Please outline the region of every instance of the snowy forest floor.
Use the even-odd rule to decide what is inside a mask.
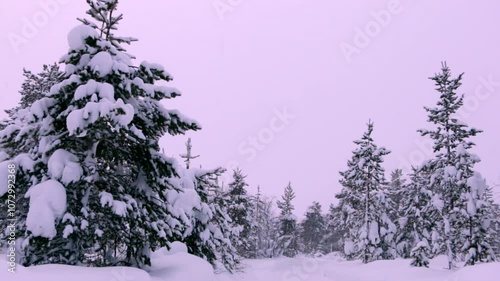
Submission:
[[[416,268],[410,266],[410,260],[377,261],[365,265],[358,261],[346,261],[334,256],[328,256],[319,258],[300,257],[291,259],[285,258],[246,261],[248,267],[244,273],[232,275],[218,275],[216,281],[238,281],[242,280],[263,281],[324,281],[328,280],[343,281],[477,281],[490,281],[497,280],[500,272],[500,263],[484,264],[452,271],[445,269],[447,262],[444,256],[434,259],[431,263],[430,268]]]
[[[138,269],[121,267],[107,268],[95,268],[54,265],[37,266],[28,268],[18,267],[15,275],[4,270],[0,271],[0,280],[25,281],[39,280],[66,281],[70,276],[72,281],[157,281],[164,280],[187,281],[306,281],[321,281],[325,280],[346,281],[486,281],[498,280],[498,275],[500,271],[500,263],[483,264],[451,271],[445,269],[446,257],[440,257],[433,259],[429,268],[418,268],[410,267],[410,260],[377,261],[365,265],[358,261],[345,261],[335,255],[316,258],[308,257],[244,260],[245,268],[244,272],[233,274],[222,273],[214,275],[210,265],[199,258],[182,252],[176,253],[167,253],[163,252],[155,254],[153,261],[154,267],[148,272]],[[5,258],[2,254],[0,263],[5,264]]]

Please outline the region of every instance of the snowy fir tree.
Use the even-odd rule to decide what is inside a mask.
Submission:
[[[263,233],[262,224],[262,211],[263,203],[261,199],[262,195],[260,190],[260,186],[257,186],[257,192],[254,196],[250,196],[250,202],[252,206],[249,211],[250,215],[250,225],[249,242],[250,246],[249,255],[250,258],[256,258],[260,256],[260,251]]]
[[[6,111],[7,115],[8,113],[11,118],[18,111],[29,107],[36,101],[40,100],[43,97],[50,92],[51,87],[61,82],[62,82],[64,73],[60,70],[58,64],[54,64],[48,65],[43,65],[43,71],[37,74],[33,74],[31,71],[24,69],[23,72],[24,80],[22,84],[20,93],[21,95],[21,99],[17,107]]]
[[[486,191],[484,195],[484,199],[490,207],[490,218],[491,216],[490,225],[490,231],[492,231],[491,236],[492,243],[491,243],[494,253],[498,260],[500,256],[500,204],[495,200],[493,187],[488,186]]]
[[[495,252],[494,245],[500,244],[500,240],[496,237],[496,231],[493,224],[493,220],[498,220],[498,217],[495,217],[496,212],[494,203],[490,200],[491,196],[491,191],[487,186],[486,182],[478,172],[475,172],[474,175],[467,179],[466,186],[467,184],[466,204],[467,216],[462,227],[466,230],[461,232],[465,234],[465,242],[462,246],[461,250],[465,255],[465,261],[466,265],[473,265],[482,262],[492,262],[497,260]]]
[[[339,207],[341,211],[341,227],[347,230],[344,239],[344,253],[347,258],[352,259],[361,258],[364,263],[379,259],[389,259],[395,257],[394,236],[397,228],[389,218],[390,201],[384,188],[386,182],[382,166],[383,158],[389,151],[376,145],[372,137],[373,123],[368,122],[368,129],[360,140],[353,142],[358,146],[353,152],[352,158],[347,163],[348,169],[340,173],[342,189],[336,197],[339,201]]]
[[[260,185],[257,188],[257,194],[251,197],[252,206],[251,211],[251,231],[249,236],[249,240],[251,243],[251,258],[274,258],[277,245],[276,244],[276,220],[273,213],[272,207],[273,205],[271,200],[261,193]]]
[[[323,238],[325,234],[325,225],[324,218],[322,214],[321,205],[317,202],[313,202],[312,206],[309,206],[305,214],[305,218],[301,224],[302,228],[300,233],[301,239],[301,243],[303,246],[303,252],[309,254],[314,254],[324,252],[321,248],[322,244],[321,243]]]
[[[423,266],[428,267],[429,259],[433,257],[433,249],[430,245],[439,244],[437,229],[439,229],[439,214],[434,205],[434,194],[429,188],[429,167],[424,163],[421,167],[413,168],[409,183],[402,188],[399,210],[401,216],[398,220],[398,232],[396,237],[397,251],[400,257],[413,259],[412,266]]]
[[[250,257],[252,252],[252,245],[249,236],[251,229],[251,215],[250,211],[251,207],[250,197],[247,192],[246,188],[248,185],[245,181],[246,177],[239,168],[233,171],[233,179],[229,186],[228,195],[229,197],[227,210],[228,214],[232,221],[233,227],[238,228],[239,234],[233,243],[237,250],[239,255],[243,257]]]
[[[291,201],[295,198],[295,194],[290,182],[285,189],[281,201],[277,201],[277,206],[280,211],[279,220],[279,234],[278,243],[279,253],[287,257],[293,257],[297,255],[299,249],[298,240],[297,221],[297,217],[293,213],[294,207]]]
[[[90,20],[81,20],[84,24],[72,29],[68,35],[69,51],[62,59],[65,69],[62,80],[40,99],[24,110],[20,110],[0,134],[0,145],[6,156],[3,163],[17,164],[18,193],[22,205],[29,203],[29,208],[19,208],[17,236],[22,242],[23,255],[21,262],[25,265],[56,263],[66,264],[125,265],[140,267],[150,264],[150,251],[166,246],[185,230],[180,214],[168,203],[173,199],[168,197],[181,192],[182,187],[176,184],[178,175],[173,160],[160,153],[158,141],[165,133],[176,135],[200,128],[198,124],[175,110],[169,110],[160,104],[161,100],[180,96],[177,90],[155,82],[167,82],[173,79],[160,65],[144,62],[137,66],[133,64],[133,57],[125,52],[123,45],[131,43],[135,39],[119,37],[114,34],[123,15],[115,13],[118,0],[88,0]]]
[[[203,258],[212,264],[217,271],[225,270],[232,272],[238,270],[240,261],[232,242],[237,239],[237,235],[238,231],[233,228],[231,219],[227,213],[227,207],[229,199],[222,191],[218,183],[218,178],[223,174],[224,170],[220,168],[213,170],[191,169],[185,169],[180,180],[184,191],[180,194],[176,195],[174,190],[171,198],[175,198],[171,203],[174,209],[187,210],[182,217],[185,221],[182,222],[187,226],[180,237],[176,239],[185,243],[190,253]]]
[[[344,236],[346,230],[341,227],[342,225],[340,222],[342,218],[341,209],[334,205],[335,204],[330,204],[329,210],[324,219],[325,223],[325,234],[322,240],[321,244],[322,244],[321,248],[326,252],[324,253],[336,252],[334,251],[340,252],[342,251],[341,247],[342,245],[342,239]]]
[[[191,138],[188,138],[186,144],[186,153],[180,155],[186,164],[185,169],[179,168],[182,172],[180,179],[180,184],[183,188],[183,192],[179,195],[174,194],[169,198],[176,198],[171,203],[175,209],[186,210],[181,217],[185,219],[184,224],[187,226],[182,236],[178,237],[177,240],[184,242],[188,248],[188,252],[194,255],[201,257],[211,263],[217,271],[224,270],[233,272],[239,268],[240,261],[232,242],[237,239],[236,234],[239,232],[233,228],[231,219],[227,213],[229,197],[223,193],[222,189],[219,185],[218,179],[226,170],[219,168],[212,170],[194,169],[190,168],[190,160],[200,157],[192,155],[192,149]]]
[[[401,193],[405,184],[405,180],[403,176],[403,172],[402,169],[397,169],[392,171],[390,176],[391,178],[387,187],[387,193],[389,198],[392,205],[389,213],[390,218],[393,222],[397,222],[398,218],[402,215],[398,212],[401,201]]]
[[[441,215],[442,227],[438,232],[442,238],[441,252],[447,254],[449,270],[456,267],[456,263],[465,255],[467,265],[482,261],[490,261],[496,259],[491,254],[491,247],[484,238],[483,234],[486,218],[480,208],[484,207],[480,198],[483,188],[477,185],[477,181],[473,166],[481,160],[469,151],[475,145],[469,139],[482,131],[469,127],[455,117],[457,112],[463,105],[464,96],[458,96],[457,91],[461,84],[463,73],[454,78],[451,77],[451,71],[447,65],[443,62],[441,72],[430,78],[435,82],[436,89],[439,94],[439,99],[435,108],[424,108],[428,113],[428,121],[434,125],[434,130],[418,130],[422,135],[430,137],[434,142],[435,157],[431,160],[430,185],[439,198],[439,211]]]
[[[262,207],[260,227],[262,231],[262,237],[260,243],[260,253],[259,257],[271,258],[279,256],[279,249],[278,244],[280,229],[279,219],[274,213],[273,204],[273,200],[263,196],[262,201]]]

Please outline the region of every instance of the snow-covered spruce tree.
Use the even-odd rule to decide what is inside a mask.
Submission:
[[[478,157],[468,152],[475,144],[467,139],[482,132],[474,128],[470,128],[454,116],[463,104],[463,96],[458,96],[456,92],[461,85],[462,74],[455,78],[451,78],[451,71],[447,65],[443,62],[441,72],[430,78],[435,82],[436,89],[440,96],[436,108],[424,108],[428,113],[428,121],[434,125],[434,130],[418,130],[424,136],[429,136],[434,142],[435,157],[431,162],[430,182],[432,189],[439,197],[443,204],[440,210],[442,223],[442,227],[439,231],[443,241],[441,252],[447,255],[449,269],[455,268],[456,262],[466,256],[468,265],[479,261],[488,256],[487,260],[495,259],[488,254],[491,249],[483,238],[480,230],[486,218],[481,216],[485,213],[477,210],[481,208],[481,203],[478,197],[477,188],[468,183],[469,178],[474,177],[474,165],[480,161]]]
[[[271,258],[276,256],[275,252],[276,248],[277,233],[276,230],[276,220],[272,208],[273,205],[271,200],[261,193],[260,186],[257,189],[257,194],[251,197],[252,206],[251,217],[251,231],[249,237],[252,247],[252,251],[251,258]]]
[[[423,266],[427,267],[429,263],[429,259],[433,257],[431,245],[439,242],[436,230],[439,228],[439,214],[435,204],[433,191],[429,189],[429,168],[425,163],[421,167],[415,168],[410,176],[410,182],[402,188],[399,212],[401,216],[398,221],[398,231],[396,239],[398,255],[404,258],[413,258],[412,266]]]
[[[249,211],[251,220],[250,221],[250,225],[249,242],[250,246],[249,255],[250,258],[257,258],[261,257],[261,251],[264,233],[263,232],[263,209],[264,205],[262,199],[262,195],[260,190],[260,186],[257,187],[257,192],[254,196],[250,196],[250,201],[252,206]]]
[[[191,169],[187,169],[182,172],[181,183],[184,191],[176,196],[175,190],[169,191],[173,194],[171,203],[174,209],[187,211],[180,217],[184,219],[183,223],[187,226],[180,237],[175,239],[185,243],[189,253],[203,258],[212,264],[217,271],[224,270],[233,272],[239,269],[239,258],[232,243],[237,237],[238,232],[233,229],[231,220],[227,213],[227,203],[229,199],[220,189],[218,182],[218,177],[225,171],[220,168],[213,170]]]
[[[233,179],[229,185],[228,195],[229,197],[227,210],[228,214],[232,221],[234,227],[239,230],[239,235],[233,243],[237,250],[239,255],[246,258],[251,257],[251,250],[252,246],[249,240],[249,236],[251,228],[251,216],[250,212],[251,206],[250,197],[247,192],[246,188],[248,185],[245,181],[246,177],[239,168],[233,171]]]
[[[263,257],[270,258],[279,257],[279,252],[278,244],[280,229],[279,218],[275,214],[273,208],[273,200],[265,197],[263,199],[263,213],[262,220],[263,238],[261,252]]]
[[[342,224],[340,223],[341,219],[341,211],[338,207],[333,204],[330,204],[329,210],[325,217],[325,234],[322,240],[321,244],[322,244],[321,248],[326,252],[324,253],[330,253],[336,251],[341,252],[342,239],[345,234],[345,229],[341,228]]]
[[[300,235],[304,253],[311,254],[321,253],[325,252],[321,248],[321,243],[323,238],[325,234],[325,225],[324,218],[322,214],[321,205],[315,201],[308,208],[305,214],[305,218],[302,222],[302,229]]]
[[[345,172],[340,172],[341,178],[340,182],[343,187],[341,191],[336,197],[339,201],[339,205],[342,215],[340,223],[342,228],[347,230],[344,240],[344,253],[347,258],[352,259],[361,258],[364,263],[379,259],[390,259],[395,257],[394,236],[397,228],[389,218],[388,212],[390,205],[389,199],[384,188],[386,184],[384,170],[381,165],[383,161],[383,156],[388,155],[389,151],[376,145],[371,135],[373,131],[373,123],[368,122],[368,129],[360,140],[353,142],[358,146],[353,152],[352,158],[347,162],[348,168]]]
[[[133,65],[131,56],[126,53],[122,45],[130,43],[134,39],[117,37],[114,32],[123,15],[116,13],[117,0],[88,0],[89,12],[94,21],[82,20],[84,24],[71,30],[68,36],[69,52],[61,60],[66,65],[63,81],[52,87],[47,95],[34,103],[9,126],[0,133],[1,146],[18,166],[18,198],[29,197],[29,211],[19,214],[18,238],[23,239],[24,256],[21,261],[24,265],[52,263],[72,264],[91,263],[102,266],[122,264],[139,267],[150,264],[149,252],[166,245],[183,227],[180,220],[175,217],[176,211],[168,204],[167,191],[178,189],[173,178],[177,177],[174,161],[160,153],[158,141],[163,134],[182,134],[186,131],[199,129],[197,123],[182,116],[178,111],[165,109],[160,103],[161,99],[178,97],[178,90],[154,83],[158,81],[169,82],[172,78],[160,65],[144,62],[137,66]]]
[[[43,97],[50,92],[51,87],[63,81],[63,72],[59,68],[58,64],[55,63],[50,65],[43,65],[43,71],[37,74],[33,74],[30,70],[23,69],[24,80],[22,84],[21,89],[19,93],[21,94],[21,99],[17,107],[6,111],[7,115],[8,113],[11,118],[18,110],[27,108],[31,106],[35,101],[39,100]]]
[[[495,199],[495,193],[493,187],[489,186],[485,194],[485,201],[490,205],[491,209],[491,221],[490,230],[493,230],[492,237],[492,244],[494,252],[497,259],[500,257],[500,205]]]
[[[239,230],[235,229],[229,216],[227,211],[228,207],[229,198],[223,190],[216,180],[217,189],[212,188],[209,194],[209,200],[215,209],[213,219],[213,223],[220,226],[221,231],[224,238],[217,246],[217,260],[215,266],[215,270],[225,270],[232,273],[241,269],[240,262],[240,257],[237,252],[237,250],[234,246],[233,242],[238,238]],[[221,238],[216,233],[215,238],[221,240]]]
[[[191,140],[189,137],[186,146],[186,153],[181,155],[186,165],[185,169],[181,167],[177,169],[181,171],[180,185],[182,186],[182,193],[176,194],[176,190],[168,191],[172,193],[170,204],[177,210],[185,210],[179,217],[182,218],[186,228],[176,239],[185,243],[189,253],[203,258],[212,264],[217,271],[224,270],[232,272],[238,269],[239,259],[231,241],[235,240],[236,233],[232,227],[232,223],[227,213],[227,206],[228,196],[225,196],[221,188],[218,183],[218,178],[226,171],[221,168],[212,170],[194,169],[190,169],[190,163],[192,159],[199,157],[192,154],[192,147]]]
[[[298,253],[298,242],[297,219],[293,213],[294,207],[291,201],[295,198],[295,194],[290,182],[285,189],[282,197],[282,201],[277,201],[277,205],[280,211],[279,222],[279,234],[278,243],[279,253],[287,257],[295,257]]]
[[[391,203],[389,214],[390,220],[396,223],[398,219],[401,215],[399,212],[401,200],[402,195],[401,194],[402,190],[405,185],[405,180],[403,176],[403,172],[402,169],[397,169],[392,171],[390,176],[391,178],[387,187],[387,193]]]
[[[465,234],[465,242],[461,249],[465,256],[466,265],[473,265],[482,262],[491,262],[497,260],[494,247],[500,243],[496,236],[496,231],[493,222],[499,218],[494,216],[496,212],[494,203],[490,200],[491,196],[491,191],[482,177],[479,173],[475,172],[474,175],[467,180],[468,191],[466,195],[466,202],[467,217],[463,226],[466,229]]]

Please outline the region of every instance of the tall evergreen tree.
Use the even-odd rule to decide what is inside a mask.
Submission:
[[[439,244],[439,242],[436,230],[439,229],[439,214],[437,209],[434,205],[435,199],[433,192],[429,188],[429,167],[424,163],[420,168],[414,168],[410,178],[410,182],[404,186],[401,195],[399,211],[401,215],[398,221],[398,232],[396,240],[398,255],[404,258],[413,258],[412,266],[423,266],[428,267],[429,259],[433,257],[433,250],[432,245]]]
[[[261,247],[260,249],[261,257],[271,258],[279,256],[279,247],[278,243],[279,237],[279,220],[277,216],[275,216],[273,208],[273,200],[266,197],[262,198],[261,226],[262,231],[263,235],[261,242]]]
[[[467,215],[462,226],[465,230],[461,232],[465,235],[465,242],[460,250],[465,254],[465,261],[466,265],[473,265],[482,262],[492,262],[497,260],[495,252],[494,245],[500,244],[500,240],[496,237],[496,231],[494,227],[494,221],[499,219],[495,216],[496,208],[494,204],[491,200],[491,189],[487,186],[486,182],[477,171],[472,177],[468,178],[467,183],[466,205]]]
[[[303,250],[305,253],[312,254],[324,252],[321,248],[321,243],[323,238],[325,234],[325,225],[324,218],[322,214],[321,205],[316,201],[310,206],[309,206],[305,215],[305,218],[302,223],[301,240],[303,246]]]
[[[430,78],[435,82],[436,89],[439,94],[439,100],[435,108],[424,108],[428,113],[428,121],[434,125],[434,130],[418,130],[422,135],[430,137],[434,142],[435,157],[431,162],[430,184],[442,203],[440,210],[442,227],[439,231],[442,238],[441,252],[447,255],[449,269],[455,268],[457,262],[463,254],[475,252],[468,260],[477,260],[479,256],[485,256],[487,252],[491,252],[486,243],[480,246],[483,242],[475,238],[482,236],[477,232],[481,228],[471,227],[471,224],[481,225],[485,218],[481,216],[483,212],[474,212],[468,206],[478,207],[477,190],[468,183],[468,179],[474,176],[474,165],[480,161],[478,157],[468,152],[475,144],[468,140],[482,131],[469,127],[455,117],[457,112],[463,104],[464,95],[458,96],[456,92],[461,85],[463,73],[454,78],[451,77],[451,71],[447,65],[443,62],[441,72]],[[483,253],[477,253],[478,249]]]
[[[18,106],[10,110],[5,110],[11,118],[18,110],[27,108],[31,106],[34,102],[39,100],[49,93],[52,86],[62,82],[64,73],[60,70],[58,64],[54,64],[48,65],[43,65],[43,69],[41,73],[35,74],[28,70],[23,69],[24,80],[20,91],[21,99]]]
[[[233,171],[233,180],[229,185],[228,195],[229,197],[227,212],[233,223],[233,226],[240,230],[237,239],[233,242],[240,256],[247,258],[251,257],[252,247],[249,237],[251,229],[251,215],[250,211],[251,207],[250,197],[247,192],[246,188],[248,185],[245,181],[246,177],[239,168]]]
[[[347,230],[344,240],[344,253],[349,259],[361,258],[364,263],[378,259],[386,259],[395,257],[395,249],[393,239],[397,228],[389,218],[388,211],[391,204],[384,188],[386,184],[384,170],[381,165],[383,161],[383,156],[388,155],[389,151],[376,145],[371,135],[373,131],[373,123],[368,122],[368,129],[360,140],[353,142],[358,146],[353,152],[352,158],[348,162],[348,169],[340,173],[341,177],[340,183],[344,187],[337,196],[342,215],[340,221],[341,227]]]
[[[325,217],[325,235],[322,241],[322,249],[327,253],[336,251],[341,252],[342,239],[346,233],[346,230],[342,228],[342,224],[340,223],[342,219],[342,214],[340,208],[339,208],[333,204],[331,204],[328,212]]]
[[[295,198],[295,194],[290,182],[285,189],[284,193],[282,196],[282,201],[277,201],[277,205],[280,210],[279,223],[279,231],[278,246],[281,254],[287,257],[292,257],[297,256],[299,244],[298,246],[297,218],[293,213],[294,207],[291,201]]]
[[[214,170],[209,170],[195,169],[185,170],[182,179],[183,193],[176,198],[176,202],[172,202],[173,206],[179,209],[185,209],[192,207],[183,217],[189,220],[184,222],[187,227],[183,233],[178,239],[186,244],[189,253],[203,258],[212,264],[216,270],[225,270],[233,272],[239,269],[240,260],[235,248],[231,243],[238,238],[237,233],[232,226],[232,222],[227,212],[229,198],[221,191],[218,183],[218,179],[225,170],[219,168]],[[186,202],[193,202],[194,206],[189,206]],[[190,192],[196,192],[196,194],[190,194]],[[187,197],[187,201],[182,199]],[[199,200],[195,200],[198,196]]]
[[[252,216],[250,239],[252,247],[252,251],[251,258],[270,258],[275,256],[277,235],[276,228],[276,222],[272,208],[273,205],[271,200],[261,193],[260,187],[258,187],[256,195],[252,197],[252,203],[253,207],[251,213],[251,218]]]
[[[250,201],[252,206],[249,211],[251,219],[250,221],[251,227],[249,237],[250,248],[251,247],[249,256],[252,258],[257,258],[262,254],[260,253],[263,237],[263,231],[262,227],[263,219],[263,209],[264,205],[262,199],[262,195],[260,189],[260,185],[257,188],[257,194],[250,197]]]
[[[2,130],[8,126],[11,122],[11,120],[18,111],[30,107],[35,101],[39,100],[50,92],[50,88],[63,80],[63,72],[59,71],[59,65],[55,64],[49,65],[43,65],[43,71],[37,74],[33,74],[30,70],[23,69],[24,80],[19,93],[21,94],[21,99],[18,105],[14,108],[4,111],[9,115],[9,119],[0,120],[0,130]]]
[[[84,24],[73,29],[68,35],[69,51],[61,60],[66,66],[63,81],[52,87],[49,93],[34,103],[22,114],[18,114],[12,124],[0,132],[0,146],[18,166],[18,198],[28,197],[30,210],[20,209],[17,236],[24,240],[22,263],[26,265],[53,263],[71,264],[92,263],[99,266],[118,265],[142,266],[150,264],[149,251],[166,246],[184,229],[169,202],[168,191],[182,189],[171,180],[178,176],[173,160],[160,153],[158,142],[163,134],[175,135],[200,128],[198,124],[184,117],[177,110],[166,110],[160,102],[164,98],[173,98],[179,95],[178,90],[154,83],[161,81],[167,82],[173,79],[160,65],[144,62],[137,66],[133,65],[133,57],[126,53],[123,44],[130,44],[134,39],[118,37],[114,33],[123,15],[115,13],[118,0],[87,0],[90,7],[88,13],[93,20],[81,20]],[[39,196],[49,190],[52,196]]]
[[[497,260],[500,256],[500,204],[495,199],[495,193],[493,187],[489,186],[485,194],[485,201],[487,201],[491,209],[490,215],[491,213],[490,229],[492,232],[492,247],[497,258]]]
[[[226,171],[221,168],[210,170],[196,169],[190,168],[190,160],[198,157],[191,154],[192,147],[190,137],[186,143],[186,154],[180,156],[185,159],[186,164],[185,168],[179,167],[178,170],[182,171],[180,180],[180,184],[183,188],[182,193],[176,196],[173,190],[175,200],[171,202],[174,209],[185,210],[179,217],[184,218],[183,223],[187,226],[180,236],[175,239],[186,244],[189,253],[200,257],[206,260],[213,265],[216,271],[224,271],[233,272],[239,269],[240,262],[236,250],[232,244],[236,237],[236,233],[232,226],[232,222],[227,213],[227,209],[229,197],[222,192],[218,179]]]
[[[397,169],[392,171],[390,176],[391,178],[387,187],[387,191],[389,199],[390,199],[391,205],[389,213],[390,219],[395,223],[401,215],[398,210],[400,209],[401,200],[402,196],[401,193],[405,185],[406,180],[404,178],[402,169]]]

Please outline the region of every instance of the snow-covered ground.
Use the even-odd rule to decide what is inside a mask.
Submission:
[[[219,275],[216,280],[221,281],[238,281],[242,280],[263,281],[324,281],[328,280],[349,281],[490,281],[497,280],[500,273],[500,263],[485,264],[465,268],[455,271],[450,271],[445,269],[446,261],[446,257],[440,257],[433,260],[429,268],[417,268],[409,266],[410,260],[377,261],[365,265],[358,261],[351,262],[343,260],[334,256],[328,256],[320,258],[310,258],[302,257],[290,259],[286,258],[246,261],[248,267],[245,273],[237,274],[231,276],[227,275]]]
[[[334,255],[316,258],[305,257],[250,260],[245,261],[245,271],[231,275],[224,273],[216,275],[212,273],[212,268],[207,262],[179,250],[172,252],[160,251],[155,253],[153,257],[154,266],[148,272],[136,269],[123,267],[105,268],[92,268],[55,265],[49,265],[26,268],[18,267],[15,275],[5,269],[0,271],[0,280],[27,281],[39,280],[64,281],[68,280],[75,281],[158,281],[162,280],[183,281],[313,281],[333,280],[344,281],[497,281],[500,273],[500,263],[483,264],[451,271],[445,269],[446,257],[440,257],[432,260],[430,268],[415,268],[409,266],[410,260],[379,261],[364,265],[357,261],[352,262],[344,261]]]

